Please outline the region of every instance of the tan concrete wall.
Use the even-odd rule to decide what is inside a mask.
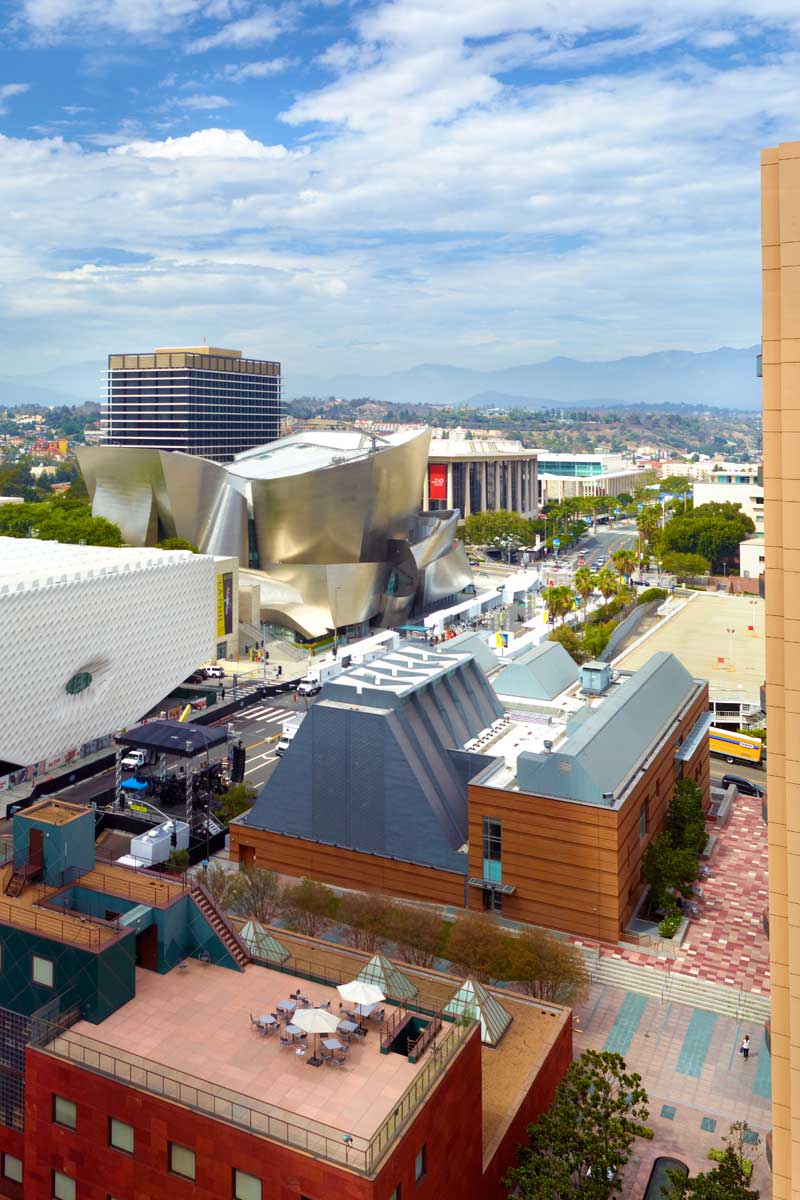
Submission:
[[[770,943],[772,982],[773,1159],[773,1196],[778,1200],[800,1197],[800,143],[787,143],[762,153],[762,218],[764,473],[766,565],[766,680],[770,744],[768,764],[769,823]]]

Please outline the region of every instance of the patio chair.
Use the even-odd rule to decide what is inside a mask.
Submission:
[[[292,1038],[284,1033],[280,1033],[279,1039],[281,1046],[287,1047],[291,1047],[293,1043]]]
[[[371,1015],[373,1021],[377,1024],[382,1024],[385,1019],[385,1009],[378,1010],[374,1010]]]
[[[320,1057],[323,1063],[333,1061],[333,1052],[322,1047],[320,1050]]]
[[[343,1067],[345,1064],[345,1059],[337,1054],[333,1054],[331,1060],[333,1064],[338,1067]]]
[[[324,1009],[330,1011],[331,1007],[331,1001],[329,1000],[325,1002],[318,1005],[319,1009]]]
[[[261,1023],[251,1012],[250,1017],[251,1027],[253,1027],[260,1032],[262,1028]]]

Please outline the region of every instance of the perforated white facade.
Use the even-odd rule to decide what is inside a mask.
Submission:
[[[134,723],[198,665],[215,655],[216,589],[214,559],[186,552],[138,548],[99,548],[23,539],[0,538],[0,662],[3,666],[0,708],[0,759],[23,765],[57,755]]]

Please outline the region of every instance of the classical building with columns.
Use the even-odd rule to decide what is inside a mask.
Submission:
[[[527,518],[535,518],[538,513],[537,450],[526,448],[518,441],[490,439],[459,440],[435,439],[430,442],[428,469],[425,480],[423,510],[459,509],[464,517],[474,513],[504,509],[516,512]]]

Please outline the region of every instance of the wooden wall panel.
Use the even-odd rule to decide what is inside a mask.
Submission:
[[[255,851],[254,864],[286,875],[309,878],[346,888],[381,891],[398,897],[464,907],[465,877],[457,873],[323,844],[266,831],[231,825],[230,856],[235,861],[249,861],[249,850]]]

